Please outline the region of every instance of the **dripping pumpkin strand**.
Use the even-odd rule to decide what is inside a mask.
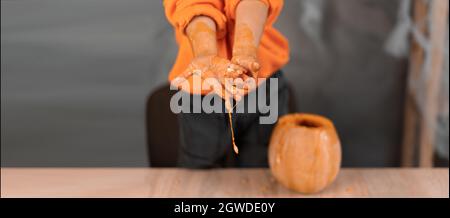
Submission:
[[[235,142],[234,131],[232,123],[232,117],[231,112],[228,112],[230,126],[232,141],[233,149],[236,154],[239,154],[239,150]]]
[[[236,154],[239,154],[239,150],[235,142],[234,130],[232,122],[232,114],[231,114],[233,110],[237,105],[237,104],[234,106],[229,110],[228,111],[228,115],[230,128],[232,143],[233,149]],[[232,105],[229,103],[228,103],[228,104]]]

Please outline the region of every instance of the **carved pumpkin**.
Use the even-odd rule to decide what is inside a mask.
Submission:
[[[332,183],[335,179],[339,171],[341,162],[341,145],[333,123],[326,118],[320,116],[307,114],[294,114],[285,116],[280,119],[273,132],[270,143],[268,156],[270,168],[273,175],[281,184],[293,190],[307,194],[319,192]]]

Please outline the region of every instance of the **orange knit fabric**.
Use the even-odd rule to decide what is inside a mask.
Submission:
[[[187,67],[193,59],[193,52],[188,38],[185,32],[186,27],[195,16],[207,16],[216,22],[217,30],[217,41],[219,53],[218,55],[223,58],[231,59],[234,38],[235,14],[236,8],[241,0],[164,0],[165,13],[170,24],[174,27],[176,40],[179,46],[178,55],[172,69],[169,74],[169,81],[171,81],[182,73]],[[273,27],[273,25],[281,11],[283,6],[283,0],[260,0],[269,6],[269,14],[258,51],[258,57],[261,67],[259,77],[264,78],[268,78],[275,72],[283,67],[289,60],[289,47],[287,39]],[[200,93],[196,93],[191,89],[192,94],[208,94],[211,90],[204,90]],[[189,79],[192,88],[192,78]]]

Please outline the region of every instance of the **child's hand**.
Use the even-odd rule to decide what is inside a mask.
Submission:
[[[199,76],[204,79],[214,79],[221,84],[219,91],[217,87],[213,91],[225,100],[229,96],[233,96],[238,102],[242,97],[245,93],[243,84],[238,83],[233,85],[232,81],[237,78],[241,78],[239,77],[247,71],[242,67],[232,63],[229,60],[215,56],[214,54],[210,56],[206,56],[194,58],[186,70],[180,76],[180,77],[173,81],[173,85],[178,86],[187,79],[192,76]],[[212,86],[215,84],[209,84]]]
[[[248,74],[257,80],[260,68],[260,64],[257,57],[257,44],[255,43],[255,39],[254,34],[250,26],[245,24],[240,25],[236,26],[235,41],[233,49],[233,54],[232,63],[240,66],[247,70]]]
[[[261,65],[258,60],[258,50],[269,10],[268,6],[262,1],[249,1],[240,1],[236,9],[236,19],[234,35],[233,55],[232,62],[246,69],[251,76],[257,80]]]

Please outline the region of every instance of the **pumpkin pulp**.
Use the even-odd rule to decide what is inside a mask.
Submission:
[[[233,127],[232,122],[232,118],[231,111],[228,112],[229,122],[230,126],[231,134],[233,149],[236,154],[239,154],[239,151],[237,146],[235,142],[234,130]]]
[[[225,100],[226,111],[227,109],[228,111],[228,117],[230,129],[232,142],[233,149],[236,154],[239,154],[239,150],[235,142],[234,130],[232,122],[232,112],[235,106],[233,107],[231,106],[231,102],[229,100]]]

